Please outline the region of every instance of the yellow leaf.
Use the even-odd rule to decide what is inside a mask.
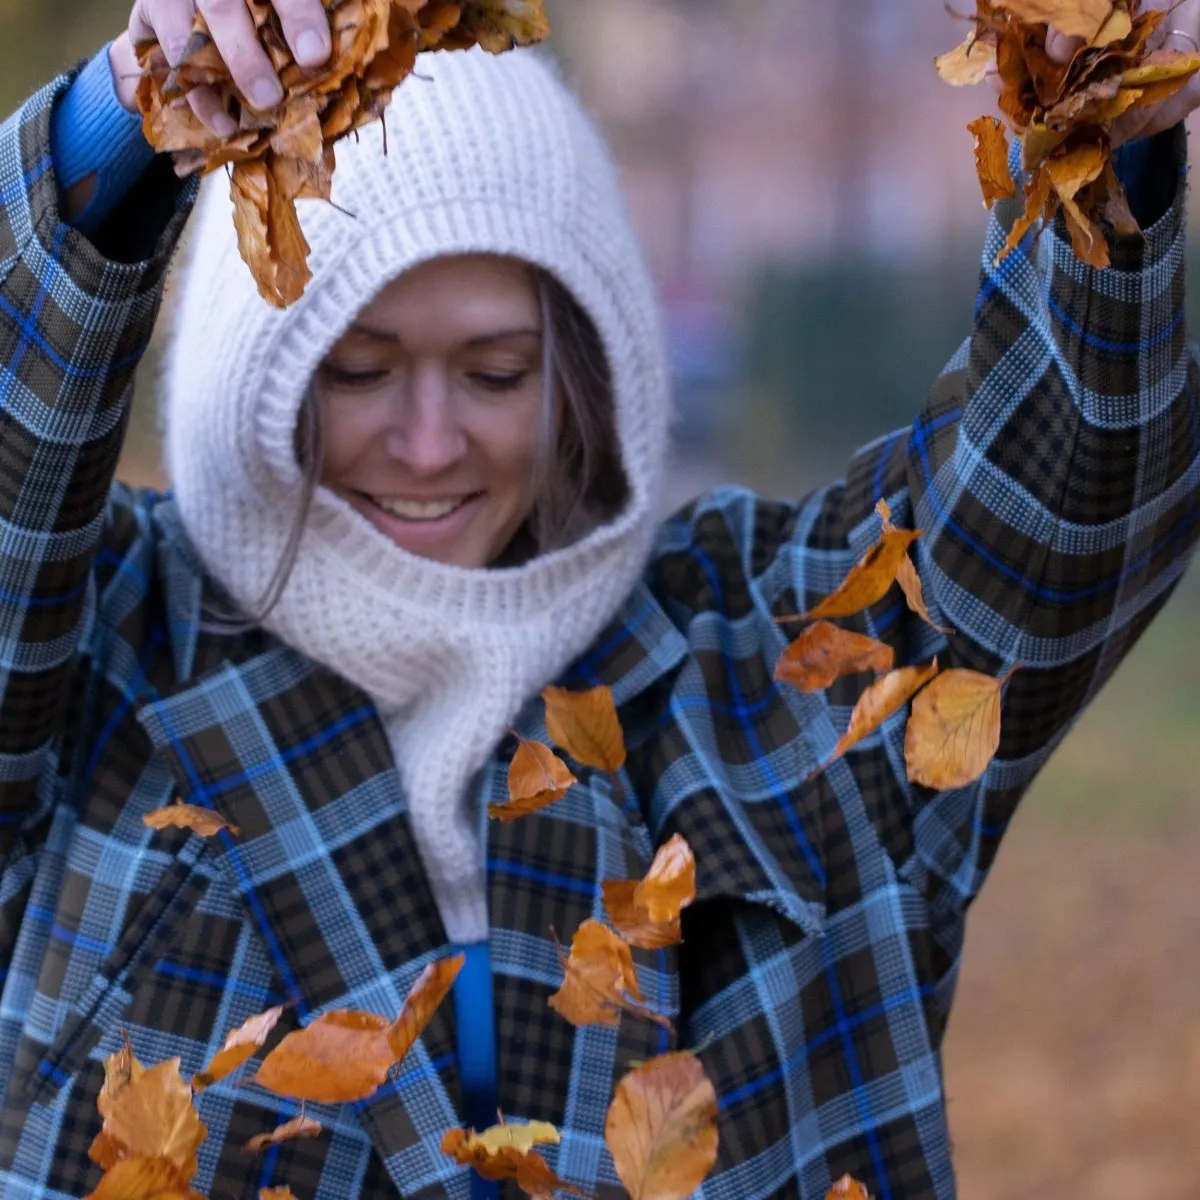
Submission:
[[[698,1059],[688,1051],[660,1055],[627,1073],[618,1084],[606,1116],[605,1139],[621,1182],[634,1200],[685,1200],[696,1191],[715,1163],[718,1149],[717,1096]]]
[[[964,787],[982,776],[999,747],[1002,681],[971,670],[953,669],[944,672],[914,700],[906,734],[905,751],[909,781],[939,790]]]
[[[996,59],[995,47],[981,41],[973,31],[961,45],[935,59],[935,67],[941,79],[952,86],[969,86],[977,84],[985,78],[989,67],[994,66]]]
[[[548,746],[522,738],[508,771],[509,801],[505,804],[489,804],[488,811],[491,818],[509,823],[538,811],[562,798],[578,780],[564,762]]]
[[[548,734],[556,744],[579,763],[609,772],[617,771],[624,765],[626,758],[624,741],[611,690],[604,685],[582,692],[572,692],[556,687],[547,687],[541,692],[546,708],[546,725]]]
[[[1200,70],[1200,52],[1193,52],[1159,49],[1148,54],[1142,62],[1124,71],[1120,77],[1121,87],[1140,87],[1180,79],[1186,80]]]
[[[542,1144],[559,1144],[559,1131],[549,1123],[537,1121],[528,1123],[503,1123],[478,1134],[457,1128],[447,1131],[442,1140],[441,1150],[461,1164],[472,1167],[482,1178],[495,1181],[514,1180],[527,1195],[543,1200],[552,1200],[556,1192],[563,1190],[583,1196],[588,1193],[555,1175],[532,1147]]]

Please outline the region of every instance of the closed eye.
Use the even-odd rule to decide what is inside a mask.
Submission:
[[[387,371],[382,369],[359,371],[348,370],[325,363],[321,368],[321,372],[327,381],[334,386],[353,389],[369,386],[380,381],[387,375]]]
[[[515,391],[521,388],[529,377],[528,370],[514,373],[475,372],[470,375],[471,380],[486,390],[498,393]]]

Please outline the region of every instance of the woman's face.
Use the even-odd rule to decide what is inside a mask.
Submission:
[[[412,554],[467,568],[485,568],[501,555],[532,509],[534,464],[542,402],[542,320],[538,292],[531,268],[513,259],[475,255],[436,259],[400,276],[366,307],[319,367],[316,379],[323,436],[323,484],[346,499],[384,535]]]

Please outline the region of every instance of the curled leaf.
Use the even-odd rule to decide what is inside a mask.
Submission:
[[[605,1121],[605,1141],[612,1156],[618,1176],[633,1200],[687,1200],[699,1187],[717,1160],[718,1142],[716,1093],[699,1060],[688,1051],[660,1055],[627,1073],[618,1084]]]
[[[628,944],[645,949],[657,949],[680,943],[682,939],[680,913],[695,897],[695,859],[684,837],[676,834],[658,850],[649,870],[643,880],[604,880],[602,886],[605,908],[615,928]]]
[[[218,813],[212,810],[178,801],[167,806],[143,815],[143,824],[155,830],[162,830],[171,827],[186,828],[203,837],[211,837],[225,829],[235,836],[241,831],[228,822]]]
[[[565,763],[548,747],[522,738],[508,771],[509,801],[505,804],[488,804],[489,817],[506,822],[511,822],[534,813],[561,799],[577,780]]]
[[[908,607],[926,623],[939,632],[952,635],[952,629],[938,625],[932,619],[924,601],[922,584],[915,566],[907,555],[902,561],[897,572],[897,582],[905,596]],[[891,510],[883,499],[876,506],[876,513],[880,516],[884,529],[894,528],[891,519]],[[890,661],[882,670],[888,670],[892,665]]]
[[[588,1193],[556,1176],[533,1147],[544,1144],[560,1144],[559,1130],[547,1122],[536,1121],[527,1123],[502,1123],[479,1134],[457,1128],[447,1131],[442,1140],[441,1149],[462,1165],[472,1167],[482,1178],[495,1181],[512,1180],[529,1196],[551,1200],[557,1191],[563,1190],[582,1196]]]
[[[1062,33],[1070,37],[1079,37],[1090,44],[1105,26],[1111,16],[1114,6],[1112,0],[1004,0],[1003,7],[1023,22],[1051,24]]]
[[[909,781],[939,790],[964,787],[981,777],[998,750],[1001,730],[1001,694],[1004,680],[970,670],[952,669],[944,672],[919,695],[914,702],[906,733],[905,752]]]
[[[263,1044],[277,1023],[283,1011],[283,1006],[278,1006],[250,1018],[241,1026],[227,1035],[223,1047],[203,1070],[192,1077],[192,1089],[197,1093],[224,1079],[251,1058]]]
[[[824,1200],[873,1200],[864,1185],[846,1174],[836,1181],[827,1192]]]
[[[982,82],[989,68],[996,63],[995,47],[981,40],[973,31],[961,45],[935,59],[935,66],[941,79],[952,86],[971,86]]]
[[[850,616],[876,603],[884,597],[893,585],[901,559],[907,554],[908,547],[922,535],[920,531],[893,530],[884,532],[879,540],[850,571],[841,585],[814,608],[803,615],[805,621]]]
[[[319,1136],[323,1127],[316,1121],[306,1116],[301,1112],[298,1116],[278,1126],[270,1132],[257,1135],[248,1140],[245,1148],[251,1152],[257,1152],[270,1146],[280,1144],[286,1141]]]
[[[460,954],[438,960],[426,966],[410,991],[400,1013],[388,1031],[388,1040],[396,1062],[402,1062],[433,1016],[456,980],[465,962],[465,954]]]
[[[848,750],[877,729],[891,716],[908,702],[916,692],[938,673],[937,659],[925,667],[907,667],[892,671],[868,687],[860,697],[852,713],[848,728],[836,745],[830,762],[840,759]]]
[[[810,626],[788,646],[776,665],[774,679],[787,683],[805,693],[821,691],[843,676],[867,671],[882,672],[891,670],[894,659],[894,649],[873,638],[837,627],[828,622],[820,621]]]
[[[983,116],[970,123],[967,128],[974,135],[976,166],[985,206],[990,208],[996,200],[1013,196],[1016,189],[1008,165],[1009,144],[1001,122],[993,116]]]
[[[625,745],[611,690],[604,685],[582,692],[572,692],[556,687],[547,687],[541,692],[546,706],[546,730],[556,744],[579,763],[609,772],[617,771],[624,765],[626,757]]]

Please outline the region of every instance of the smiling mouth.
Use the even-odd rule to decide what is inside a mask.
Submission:
[[[399,520],[414,523],[432,523],[443,520],[457,512],[467,504],[481,496],[482,492],[474,492],[469,494],[437,500],[419,500],[369,495],[365,497],[384,512]]]

